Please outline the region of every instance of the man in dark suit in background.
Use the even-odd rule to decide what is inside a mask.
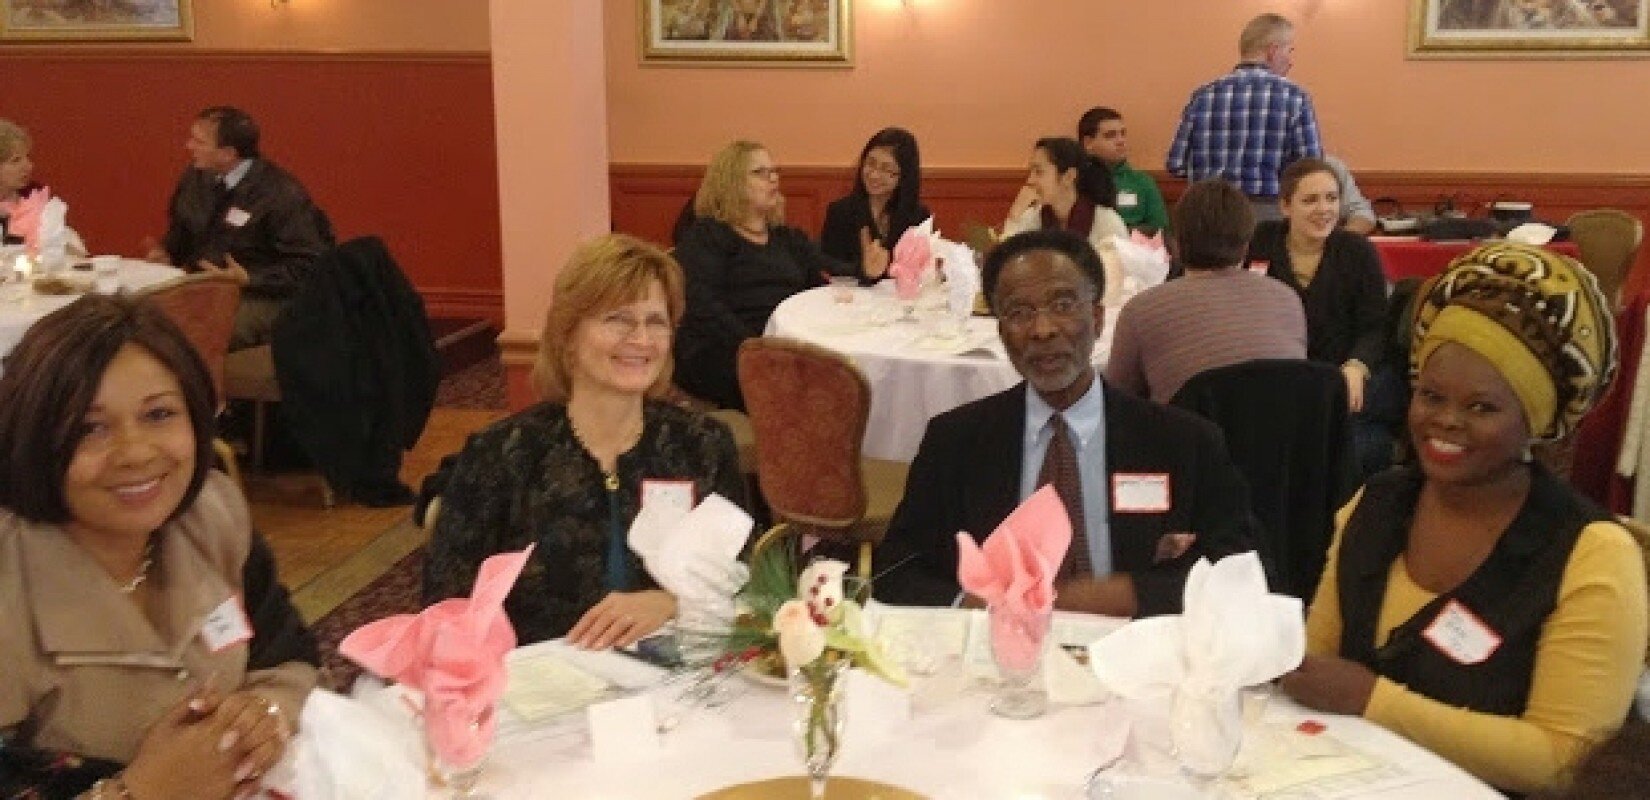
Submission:
[[[1185,575],[1200,556],[1213,559],[1252,548],[1254,525],[1245,484],[1228,457],[1218,428],[1200,418],[1110,389],[1096,376],[1091,352],[1104,318],[1104,272],[1098,255],[1082,237],[1058,229],[1026,232],[1001,242],[986,259],[982,277],[1007,353],[1025,383],[932,418],[910,471],[906,491],[878,554],[877,597],[889,603],[943,605],[958,601],[956,532],[964,531],[981,541],[1035,489],[1053,482],[1073,521],[1073,539],[1057,585],[1059,608],[1126,617],[1179,612]]]
[[[276,317],[284,304],[302,285],[313,260],[334,244],[329,222],[295,178],[259,154],[259,129],[250,116],[238,108],[221,106],[204,109],[192,123],[186,145],[192,165],[184,171],[170,201],[168,230],[159,246],[150,246],[149,260],[176,265],[188,271],[242,268],[249,276],[236,316],[231,350],[268,343]]]

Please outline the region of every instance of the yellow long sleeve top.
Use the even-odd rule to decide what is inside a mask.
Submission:
[[[1554,609],[1541,631],[1526,711],[1516,718],[1451,706],[1412,691],[1384,677],[1379,678],[1363,716],[1406,737],[1503,790],[1527,793],[1557,787],[1588,748],[1615,730],[1625,719],[1645,657],[1647,629],[1646,574],[1638,546],[1624,527],[1600,521],[1582,529],[1566,565]],[[1338,554],[1345,523],[1362,497],[1361,493],[1337,514],[1336,534],[1306,623],[1309,653],[1338,656],[1342,629],[1338,592]],[[1391,633],[1437,596],[1413,582],[1401,556],[1392,563],[1377,625],[1377,648]]]

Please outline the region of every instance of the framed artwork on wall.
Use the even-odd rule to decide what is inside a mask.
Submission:
[[[51,41],[57,42],[111,40],[188,40],[193,37],[190,0],[0,0],[0,39]]]
[[[1520,58],[1650,56],[1650,0],[1411,0],[1409,52],[1414,57],[1453,58],[1471,57]]]
[[[848,66],[851,60],[852,0],[641,0],[642,62],[656,64],[746,66]]]

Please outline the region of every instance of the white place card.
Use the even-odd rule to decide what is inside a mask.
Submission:
[[[591,705],[588,710],[593,756],[597,763],[634,762],[659,756],[663,749],[651,697],[645,694],[641,694]]]

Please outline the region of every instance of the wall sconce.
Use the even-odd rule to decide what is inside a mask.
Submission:
[[[271,9],[278,9],[288,5],[290,0],[269,0]]]

